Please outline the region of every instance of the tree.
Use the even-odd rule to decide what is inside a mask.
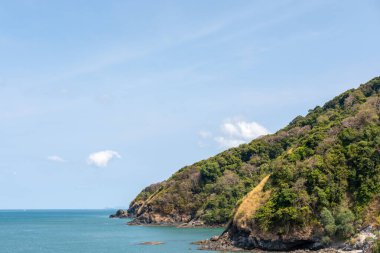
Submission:
[[[222,173],[217,162],[206,162],[201,168],[200,172],[202,180],[206,183],[213,182],[215,182],[217,178],[221,176],[222,174]]]

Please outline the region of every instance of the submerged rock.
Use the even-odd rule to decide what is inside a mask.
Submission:
[[[154,241],[149,241],[147,242],[143,242],[139,244],[141,245],[159,245],[164,244],[164,242]]]

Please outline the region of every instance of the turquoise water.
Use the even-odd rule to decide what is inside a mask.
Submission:
[[[131,253],[158,252],[163,253],[196,252],[197,246],[189,243],[210,237],[221,233],[222,229],[186,228],[129,226],[125,225],[127,220],[123,219],[109,219],[108,215],[114,211],[106,210],[34,210],[32,211],[0,211],[0,253],[24,253],[28,252],[39,253],[66,253],[70,252],[93,253],[101,253],[126,252]],[[161,245],[139,245],[139,243],[147,241],[160,241],[165,243]],[[210,251],[197,251],[206,253]]]

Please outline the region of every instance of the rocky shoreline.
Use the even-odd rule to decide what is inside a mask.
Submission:
[[[210,226],[198,221],[183,222],[149,222],[141,221],[137,219],[134,219],[126,224],[133,226],[164,226],[168,227],[187,228],[222,228],[226,226],[224,225],[214,225]],[[134,218],[132,217],[127,217],[130,218]]]
[[[135,215],[127,210],[118,209],[115,214],[113,214],[109,215],[109,218],[118,218],[122,219],[125,218],[134,219],[126,223],[129,225],[134,226],[166,226],[182,228],[221,228],[226,227],[226,224],[211,225],[207,225],[203,222],[198,220],[191,220],[188,222],[173,221],[176,219],[163,219],[159,221],[152,219],[147,218],[145,219],[137,219]]]
[[[279,252],[285,252],[302,253],[307,252],[330,253],[369,253],[374,252],[375,242],[377,238],[375,234],[379,232],[369,227],[364,229],[357,234],[349,240],[344,242],[336,243],[328,246],[328,247],[321,244],[317,247],[311,248],[306,245],[297,249],[285,250],[273,250]],[[219,236],[214,236],[207,240],[202,240],[193,243],[200,246],[199,247],[200,250],[227,251],[236,252],[250,252],[255,251],[270,252],[271,250],[256,248],[247,248],[237,247],[235,242],[231,239],[231,237],[227,231]]]
[[[117,210],[115,214],[113,214],[109,215],[109,218],[131,218],[131,214],[127,213],[129,212],[122,209],[118,209],[120,210]]]
[[[286,241],[270,240],[264,240],[256,238],[252,238],[249,242],[243,242],[239,240],[239,236],[231,235],[229,229],[227,229],[219,236],[214,236],[210,239],[193,242],[193,244],[199,245],[200,250],[226,251],[235,252],[251,252],[256,251],[269,252],[273,251],[280,252],[285,252],[304,253],[308,252],[329,253],[368,253],[372,252],[372,248],[376,239],[379,238],[374,234],[380,234],[380,232],[370,226],[361,230],[347,242],[336,243],[327,247],[317,240],[309,241],[305,241],[303,244],[297,241],[289,241],[289,247],[286,248],[280,247]],[[134,226],[165,226],[183,228],[230,228],[232,224],[214,225],[207,225],[198,220],[192,220],[188,222],[174,222],[170,220],[158,222],[154,220],[150,221],[145,219],[137,219],[133,213],[120,209],[116,213],[109,216],[111,218],[127,218],[134,219],[126,223],[129,225]]]

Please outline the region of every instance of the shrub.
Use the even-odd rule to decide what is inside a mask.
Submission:
[[[336,223],[336,232],[337,236],[343,239],[347,238],[353,234],[354,232],[354,228],[353,223],[355,219],[354,215],[350,210],[345,208],[341,208],[338,212],[335,219]]]
[[[337,229],[335,224],[335,220],[332,214],[327,208],[323,208],[321,212],[321,223],[323,224],[326,234],[330,236],[334,236]]]
[[[322,244],[327,245],[329,245],[332,241],[330,237],[328,236],[323,236],[321,240]]]

